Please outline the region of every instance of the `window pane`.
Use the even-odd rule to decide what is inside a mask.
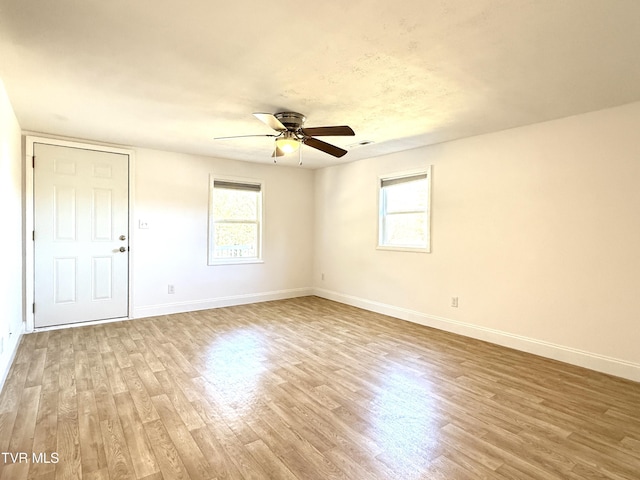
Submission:
[[[211,195],[209,225],[209,242],[208,261],[209,265],[234,263],[234,258],[239,263],[258,261],[261,257],[262,249],[261,245],[262,213],[262,182],[227,180],[211,177]]]
[[[413,247],[418,247],[423,248],[427,246],[427,228],[426,215],[423,213],[410,213],[408,214],[397,214],[387,215],[385,219],[384,240],[385,245]]]
[[[214,219],[218,220],[222,219],[227,220],[247,220],[256,221],[258,218],[258,200],[260,193],[258,192],[239,190],[234,189],[214,188],[213,209],[213,213]]]
[[[245,223],[233,223],[231,224],[219,223],[214,224],[214,258],[258,258],[258,225],[254,223],[249,224]]]
[[[423,179],[384,187],[384,191],[386,202],[386,211],[389,213],[407,211],[426,210],[427,206],[427,199],[428,187],[427,180]]]

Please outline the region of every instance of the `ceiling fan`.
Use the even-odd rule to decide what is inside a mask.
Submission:
[[[319,136],[351,136],[355,135],[354,131],[348,126],[304,127],[306,116],[295,112],[279,112],[274,114],[266,113],[253,113],[254,116],[277,132],[277,134],[247,135],[214,138],[215,140],[250,137],[275,137],[275,147],[272,156],[276,163],[276,158],[299,149],[301,159],[301,145],[304,144],[339,158],[348,152],[344,149],[315,138]]]

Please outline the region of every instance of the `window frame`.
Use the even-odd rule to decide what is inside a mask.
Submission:
[[[209,202],[207,244],[207,264],[208,266],[264,263],[263,256],[264,204],[265,192],[265,182],[261,179],[242,177],[234,177],[210,174],[209,185]],[[216,223],[220,224],[247,223],[253,223],[250,221],[240,221],[236,220],[222,221],[216,221],[213,214],[214,210],[214,194],[216,182],[251,185],[259,185],[259,190],[257,219],[254,224],[257,224],[257,255],[254,257],[239,257],[215,258],[215,227]]]
[[[431,253],[431,217],[432,167],[430,165],[425,168],[409,171],[386,174],[378,176],[377,190],[378,198],[378,213],[377,250],[399,251],[412,252]],[[393,180],[399,180],[422,176],[426,175],[427,189],[426,208],[396,212],[389,214],[386,211],[383,182]],[[385,234],[385,221],[388,215],[408,214],[406,213],[423,213],[425,217],[426,227],[426,246],[397,245],[384,242]]]

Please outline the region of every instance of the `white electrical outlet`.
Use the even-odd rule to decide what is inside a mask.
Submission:
[[[139,220],[139,229],[148,229],[149,227],[149,225],[147,221],[143,220]]]
[[[325,278],[325,274],[323,273],[321,273],[321,280],[323,280],[324,282]]]
[[[175,294],[175,289],[174,285],[169,284],[168,287],[168,294]]]
[[[458,307],[458,297],[451,297],[451,307]]]

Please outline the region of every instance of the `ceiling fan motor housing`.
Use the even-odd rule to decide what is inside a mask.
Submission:
[[[305,115],[295,112],[280,112],[273,115],[288,129],[286,130],[295,132],[295,131],[302,127],[306,119]]]

